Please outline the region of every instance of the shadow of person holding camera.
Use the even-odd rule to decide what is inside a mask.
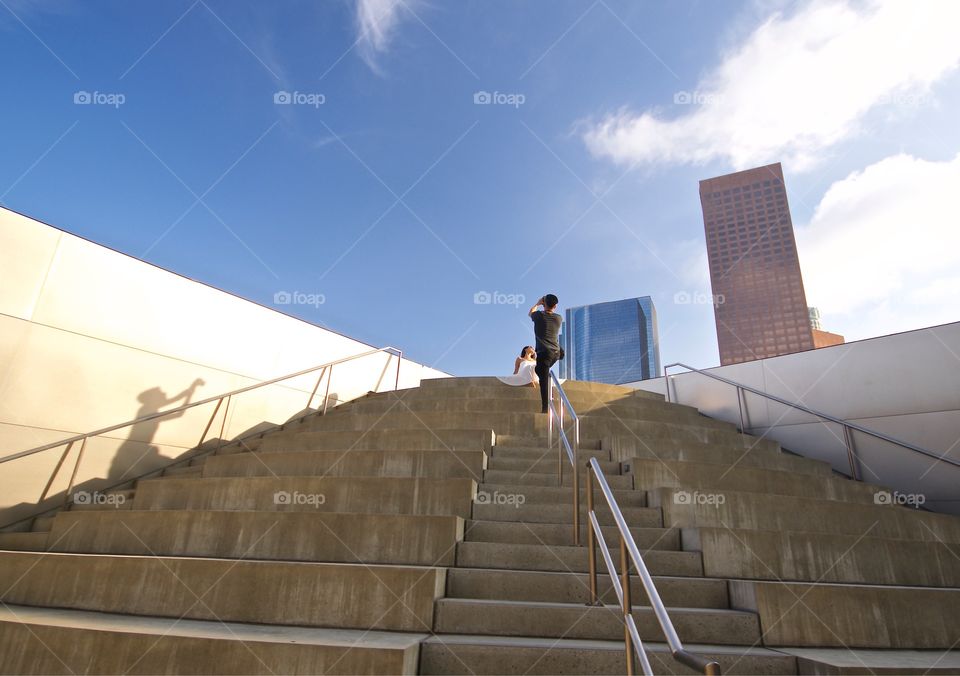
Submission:
[[[118,449],[110,464],[108,478],[117,481],[127,478],[132,478],[157,466],[161,457],[158,447],[151,445],[161,423],[182,416],[186,412],[182,410],[168,415],[138,422],[131,426],[129,436]],[[168,397],[160,387],[154,387],[139,393],[138,400],[141,404],[136,416],[138,419],[159,413],[161,408],[182,401],[181,406],[189,404],[197,388],[206,383],[198,377],[187,389],[172,397]]]

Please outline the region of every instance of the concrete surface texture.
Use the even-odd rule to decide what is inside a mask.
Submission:
[[[572,468],[547,441],[547,418],[536,412],[537,392],[484,378],[426,380],[417,388],[363,396],[324,415],[312,411],[261,437],[192,457],[158,477],[32,522],[30,530],[0,534],[0,602],[0,673],[241,673],[617,674],[625,671],[623,621],[603,558],[598,556],[600,605],[590,605],[586,530],[574,544]],[[960,519],[877,501],[884,487],[857,483],[832,473],[828,464],[781,451],[778,443],[750,436],[655,395],[627,388],[569,381],[564,386],[580,416],[581,523],[585,523],[585,462],[596,457],[686,649],[718,661],[726,674],[956,673],[960,666]],[[656,673],[691,673],[672,658],[643,586],[632,576],[633,615]],[[618,533],[598,491],[596,515],[613,560],[619,566]]]

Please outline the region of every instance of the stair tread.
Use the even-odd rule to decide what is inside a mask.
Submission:
[[[131,615],[4,604],[0,609],[0,621],[115,632],[181,636],[225,640],[282,643],[298,643],[329,646],[403,649],[420,643],[428,635],[410,633],[268,625]]]
[[[558,608],[584,610],[584,604],[546,601],[532,601],[493,599],[459,598],[446,597],[437,600],[437,603],[449,604],[454,603],[490,607],[535,608],[554,609]],[[718,614],[732,616],[755,616],[753,612],[726,608],[667,607],[671,613],[714,615]],[[601,606],[590,606],[590,608],[604,609],[619,611],[619,605],[606,604]],[[636,605],[634,608],[635,612],[653,612],[649,606]]]

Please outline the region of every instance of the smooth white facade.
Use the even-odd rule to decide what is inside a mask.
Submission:
[[[187,400],[174,398],[201,378],[191,397],[195,401],[369,350],[370,346],[135,259],[8,210],[0,211],[0,457],[181,405]],[[98,437],[88,444],[76,483],[117,474],[120,466],[134,475],[168,462],[196,444],[213,411],[213,404],[192,409],[184,415]],[[235,398],[225,422],[224,437],[229,438],[265,421],[281,422],[305,407],[316,380],[316,374]],[[1,510],[22,503],[35,503],[61,452],[55,450],[0,465],[0,523],[8,522]],[[348,400],[373,389],[393,389],[398,359],[377,355],[335,368],[330,395],[333,400]],[[405,359],[400,366],[400,388],[416,386],[422,379],[449,375]],[[52,492],[64,489],[72,465],[69,460]],[[221,420],[218,416],[209,436],[219,437]]]
[[[915,445],[960,462],[960,322],[798,353],[709,369],[711,373]],[[893,489],[901,495],[892,499],[908,500],[911,496],[922,495],[926,508],[960,514],[960,469],[857,432],[854,441],[864,481]],[[829,461],[838,472],[851,473],[841,427],[747,392],[744,405],[745,426],[751,433],[777,439],[784,448],[807,457]],[[740,415],[735,388],[706,376],[671,368],[671,399],[699,408],[705,414],[740,425]],[[665,394],[665,379],[661,378],[630,384],[637,388]]]

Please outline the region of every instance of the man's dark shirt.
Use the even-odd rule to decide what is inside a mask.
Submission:
[[[545,352],[549,352],[555,354],[560,352],[560,348],[558,340],[560,329],[562,322],[562,317],[557,313],[549,313],[542,311],[536,311],[531,316],[535,328],[536,344],[535,348],[538,354]]]

